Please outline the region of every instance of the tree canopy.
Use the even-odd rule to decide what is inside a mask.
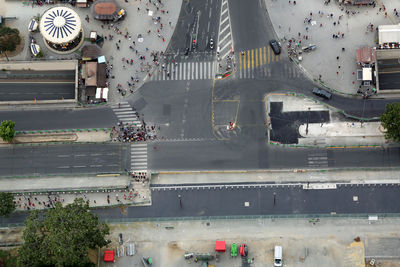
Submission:
[[[13,212],[14,212],[15,208],[14,198],[12,193],[2,192],[0,192],[0,216],[7,216]]]
[[[5,120],[7,121],[2,121],[0,125],[0,136],[3,140],[7,142],[11,142],[12,141],[14,137],[16,132],[15,132],[14,128],[16,124],[16,123],[10,120]]]
[[[386,107],[386,111],[381,115],[380,120],[382,125],[386,130],[385,137],[392,140],[396,142],[400,142],[400,103],[394,103],[392,104],[387,104]]]
[[[64,207],[60,203],[56,203],[55,208],[46,211],[40,212],[36,210],[31,212],[25,223],[26,227],[23,234],[24,244],[19,248],[18,266],[89,266],[90,262],[88,256],[89,249],[94,249],[97,247],[103,247],[109,243],[104,237],[109,234],[109,229],[108,225],[104,223],[100,223],[96,215],[92,214],[89,209],[89,205],[80,198],[69,204]]]
[[[0,27],[0,52],[11,51],[9,52],[15,51],[16,47],[20,44],[21,40],[21,38],[19,35],[19,31],[18,29],[1,26]]]

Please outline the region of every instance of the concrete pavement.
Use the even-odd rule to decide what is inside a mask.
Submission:
[[[324,5],[323,1],[314,0],[306,1],[296,1],[295,5],[290,1],[265,0],[267,10],[277,35],[281,41],[285,51],[288,44],[288,40],[294,38],[294,43],[301,41],[301,47],[310,44],[317,44],[317,49],[308,53],[303,53],[303,59],[299,64],[309,78],[318,80],[320,75],[324,84],[328,87],[346,95],[356,94],[360,84],[355,74],[357,69],[356,54],[356,49],[365,46],[374,47],[377,36],[375,30],[371,31],[367,30],[368,23],[372,23],[376,27],[380,25],[395,24],[400,22],[400,18],[393,15],[393,9],[398,8],[396,0],[379,1],[375,8],[371,6],[346,6],[340,7],[337,1],[331,1],[328,5]],[[340,38],[332,38],[333,34],[340,35]],[[385,5],[386,11],[379,9]],[[281,19],[288,16],[292,19]],[[389,13],[387,18],[385,12]]]
[[[88,202],[91,207],[110,207],[118,205],[151,205],[151,193],[147,182],[137,182],[130,176],[115,174],[108,175],[86,176],[72,177],[64,176],[24,178],[4,178],[0,179],[0,185],[1,191],[14,193],[14,199],[18,211],[51,208],[57,201],[65,205],[73,202],[77,198],[81,198]]]
[[[182,185],[227,184],[262,184],[262,183],[279,185],[279,184],[302,183],[357,183],[361,184],[376,183],[400,183],[400,172],[396,170],[379,171],[367,170],[369,171],[351,170],[341,170],[323,171],[308,169],[297,169],[293,170],[281,170],[259,171],[214,171],[192,172],[194,171],[170,172],[160,172],[152,176],[151,185],[157,186],[166,185]]]

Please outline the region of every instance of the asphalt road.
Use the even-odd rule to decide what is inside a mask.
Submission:
[[[59,109],[47,110],[45,109],[24,111],[26,110],[10,111],[0,111],[0,121],[9,120],[16,122],[16,130],[37,130],[60,129],[76,129],[99,128],[108,128],[117,124],[117,119],[111,108],[107,107],[99,107],[101,108],[75,109]]]
[[[5,82],[0,82],[0,101],[24,101],[31,100],[29,101],[38,100],[51,100],[74,99],[75,97],[75,82],[33,82],[17,82],[13,83]]]
[[[129,158],[129,149],[124,144],[103,144],[99,145],[89,144],[71,144],[69,145],[42,145],[22,146],[4,147],[0,148],[0,176],[37,175],[81,174],[86,173],[92,174],[103,173],[119,173],[130,168],[130,161],[124,160]]]
[[[129,207],[123,211],[119,209],[97,209],[92,211],[102,219],[111,220],[125,220],[141,218],[153,218],[227,216],[285,215],[289,214],[294,215],[329,214],[334,213],[339,214],[361,214],[400,213],[400,206],[396,204],[399,196],[399,185],[384,184],[366,185],[351,184],[345,185],[338,185],[337,189],[321,190],[305,190],[299,185],[267,185],[263,184],[234,186],[227,184],[219,186],[200,186],[167,188],[157,187],[152,189],[152,206],[134,207]],[[9,218],[0,218],[0,223],[12,223],[23,222],[25,214],[18,213]],[[177,196],[181,194],[181,201]]]
[[[400,160],[400,147],[386,148],[340,148],[324,149],[290,148],[273,147],[262,142],[262,140],[252,139],[244,135],[228,141],[215,141],[211,140],[197,141],[171,141],[152,143],[148,151],[148,168],[154,171],[179,171],[200,170],[204,171],[211,170],[234,170],[283,169],[309,169],[348,168],[380,168],[397,167]],[[256,127],[247,129],[251,135],[259,131]],[[157,149],[152,149],[153,146],[157,146]]]
[[[171,40],[166,51],[170,53],[186,52],[186,48],[190,48],[190,53],[195,53],[207,51],[211,51],[208,46],[210,38],[216,40],[217,34],[217,30],[219,23],[219,15],[221,7],[221,0],[197,0],[195,1],[183,1],[182,7],[180,13],[178,22]],[[196,35],[196,42],[197,44],[194,50],[192,46],[192,37]]]

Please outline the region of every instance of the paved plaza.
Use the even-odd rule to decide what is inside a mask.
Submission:
[[[398,1],[393,0],[379,1],[375,6],[340,6],[337,1],[331,1],[326,5],[321,0],[293,1],[265,0],[267,10],[277,35],[281,42],[282,46],[288,47],[288,40],[294,38],[296,44],[301,40],[301,46],[315,44],[317,49],[308,53],[303,53],[303,60],[299,62],[301,68],[309,78],[323,81],[327,87],[334,89],[345,94],[356,94],[360,84],[356,76],[357,72],[356,49],[366,46],[375,47],[377,36],[376,26],[382,25],[400,24],[400,17],[395,16],[394,9],[400,10],[400,5]],[[372,31],[367,29],[370,23],[374,26]],[[291,91],[296,88],[287,88]],[[337,34],[339,38],[332,37]]]
[[[72,7],[80,15],[85,38],[87,40],[91,31],[95,31],[105,39],[102,48],[102,52],[106,57],[110,71],[110,75],[115,77],[110,79],[109,102],[116,103],[122,101],[140,87],[149,76],[155,66],[150,53],[160,53],[165,51],[175,28],[181,8],[182,0],[166,1],[127,0],[129,1],[117,1],[127,12],[125,19],[115,23],[106,24],[100,21],[94,20],[89,8]],[[42,14],[54,5],[33,5],[26,2],[0,0],[0,14],[9,17],[17,16],[17,20],[10,20],[6,21],[7,26],[19,29],[25,45],[21,53],[8,59],[18,61],[37,60],[76,59],[80,57],[79,51],[66,55],[57,55],[46,48],[39,32],[32,34],[44,53],[44,59],[33,59],[29,46],[31,39],[28,30],[28,24],[31,19]],[[117,87],[119,83],[126,93],[124,97],[118,92]],[[129,88],[128,82],[136,85]],[[91,43],[89,41],[85,41],[83,45]],[[147,11],[152,11],[152,17]],[[89,15],[89,20],[84,19]],[[161,19],[155,21],[157,17]],[[72,5],[64,4],[69,7]]]

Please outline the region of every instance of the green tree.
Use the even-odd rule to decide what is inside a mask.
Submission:
[[[0,216],[7,216],[13,212],[14,212],[15,208],[14,198],[12,193],[0,192]]]
[[[21,41],[21,37],[19,35],[19,30],[14,28],[4,27],[0,27],[0,53],[8,51],[12,52],[16,50],[17,45],[19,45]]]
[[[14,129],[16,123],[10,120],[5,120],[7,121],[2,121],[0,125],[0,136],[3,140],[7,142],[11,142],[15,136],[16,133]]]
[[[386,107],[386,111],[381,115],[380,120],[382,125],[385,129],[386,131],[385,135],[386,139],[390,139],[396,142],[400,142],[400,103],[394,103],[392,104],[387,104]]]
[[[109,243],[104,237],[109,234],[109,228],[107,224],[99,222],[98,217],[90,212],[89,205],[80,198],[75,200],[72,204],[62,207],[61,203],[56,203],[55,208],[46,211],[40,212],[36,210],[31,212],[25,223],[26,227],[23,234],[24,244],[19,248],[18,266],[88,266],[90,263],[88,256],[89,249],[94,249],[97,247],[103,247]]]

